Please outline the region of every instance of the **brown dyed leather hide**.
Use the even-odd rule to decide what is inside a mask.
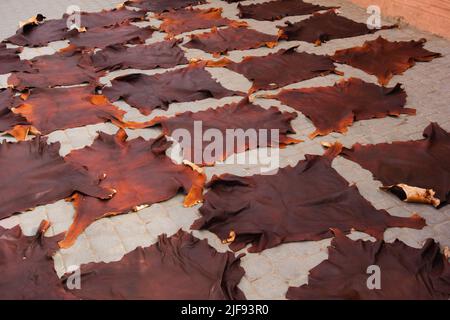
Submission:
[[[203,64],[192,64],[185,68],[166,72],[150,76],[143,74],[130,74],[113,79],[110,87],[105,87],[103,92],[112,102],[122,99],[133,107],[138,108],[143,114],[148,115],[156,108],[167,110],[170,103],[179,102],[186,102],[200,100],[208,98],[214,98],[218,99],[229,96],[238,95],[243,95],[243,93],[226,89],[220,83],[213,79],[210,73],[206,71]]]
[[[105,96],[95,94],[94,88],[90,86],[82,86],[84,87],[34,89],[27,95],[23,95],[23,98],[18,102],[18,106],[13,109],[15,113],[25,118],[41,134],[46,135],[54,131],[61,130],[95,124],[110,121],[117,124],[124,124],[123,117],[126,113],[108,102]]]
[[[143,300],[177,300],[181,299],[194,300],[242,300],[246,298],[237,286],[244,275],[244,270],[240,265],[240,256],[236,258],[232,252],[219,253],[204,240],[200,240],[181,230],[169,238],[164,234],[160,236],[157,243],[147,248],[140,247],[125,255],[120,261],[108,263],[91,263],[81,267],[81,290],[72,291],[78,298],[94,300],[120,300],[124,299]]]
[[[158,13],[166,11],[174,10],[183,8],[207,3],[207,0],[129,0],[125,2],[126,7],[127,6],[138,8]]]
[[[21,116],[14,113],[11,109],[14,103],[14,92],[10,89],[0,89],[0,134],[9,134],[15,137],[19,140],[23,140],[26,136],[28,132],[29,128],[29,124],[25,118]]]
[[[121,44],[143,44],[149,38],[150,38],[155,30],[151,26],[142,28],[124,22],[124,24],[116,25],[109,27],[98,27],[90,29],[85,32],[74,32],[69,38],[71,47],[80,48],[105,48],[112,45]]]
[[[60,86],[69,86],[83,84],[87,83],[96,84],[99,78],[104,73],[96,73],[92,64],[91,55],[87,53],[82,53],[78,51],[70,51],[68,52],[60,52],[50,55],[38,56],[30,61],[32,69],[30,72],[21,72],[12,74],[8,79],[8,85],[12,86],[16,89],[22,91],[28,88],[44,88]]]
[[[241,26],[232,26],[225,29],[219,29],[213,28],[211,32],[209,32],[198,34],[194,34],[189,37],[192,39],[183,46],[193,49],[198,49],[215,55],[216,56],[227,53],[228,51],[235,50],[245,50],[258,48],[264,46],[271,48],[277,45],[278,40],[278,36],[266,34]]]
[[[289,89],[283,90],[275,96],[269,96],[279,100],[284,104],[289,106],[301,112],[311,120],[317,129],[309,136],[313,138],[320,135],[326,135],[333,132],[345,133],[354,121],[366,120],[373,118],[383,118],[389,116],[398,116],[401,114],[415,115],[415,109],[405,108],[407,93],[402,89],[400,84],[392,88],[380,87],[374,84],[368,83],[356,78],[349,78],[351,79],[341,81],[330,87],[317,87],[298,89]]]
[[[108,201],[100,201],[93,197],[88,197],[78,193],[72,198],[76,209],[74,221],[65,238],[60,244],[63,248],[70,247],[76,239],[91,223],[103,217],[127,213],[132,210],[136,211],[144,207],[173,198],[181,190],[187,194],[184,202],[185,206],[192,206],[202,201],[202,193],[205,176],[187,166],[175,164],[165,153],[171,144],[163,137],[146,141],[142,137],[128,141],[125,131],[119,130],[116,135],[108,135],[101,132],[92,145],[72,152],[64,158],[69,164],[82,168],[87,168],[93,176],[105,177],[101,182],[102,187],[114,189],[116,192],[113,198]]]
[[[56,273],[54,267],[54,262],[52,257],[58,249],[58,242],[62,237],[62,235],[47,238],[43,235],[50,225],[47,221],[42,221],[36,235],[30,237],[23,235],[19,226],[14,227],[13,229],[7,230],[0,227],[0,270],[2,274],[0,278],[0,300],[51,300],[74,299],[76,298],[66,291]]]
[[[156,18],[163,21],[162,22],[159,29],[167,33],[171,37],[186,32],[203,29],[208,29],[213,27],[217,27],[229,25],[235,21],[222,17],[222,8],[214,8],[202,9],[186,8],[162,13],[156,15]]]
[[[287,21],[286,26],[279,28],[282,34],[281,38],[285,39],[288,41],[297,40],[312,43],[319,45],[334,39],[339,39],[360,36],[377,32],[379,29],[369,29],[366,23],[359,23],[352,20],[336,14],[335,10],[331,10],[324,13],[317,13],[305,20],[293,24]],[[391,28],[393,27],[383,27],[382,29]]]
[[[278,20],[288,16],[307,15],[318,11],[330,9],[332,8],[313,4],[299,0],[276,0],[266,2],[253,4],[253,3],[246,5],[238,4],[239,13],[239,17],[245,19],[253,19],[263,21],[267,20],[270,21]]]
[[[448,300],[450,296],[450,265],[446,258],[440,253],[439,245],[431,239],[427,240],[422,248],[418,249],[410,247],[399,240],[389,243],[379,240],[375,242],[358,240],[353,242],[338,230],[334,230],[335,236],[329,248],[329,258],[321,263],[310,271],[308,284],[300,287],[290,287],[287,293],[287,299],[308,300],[341,299],[350,300]],[[375,272],[368,267],[379,266],[380,289],[368,289],[368,282],[372,285],[372,280],[368,278]]]
[[[30,141],[14,143],[4,142],[0,144],[0,181],[2,181],[2,196],[0,202],[0,219],[9,217],[16,213],[31,209],[37,206],[51,203],[71,196],[75,191],[102,199],[108,199],[113,195],[113,190],[98,185],[100,177],[91,177],[85,168],[77,167],[66,162],[59,154],[60,143],[53,143],[48,145],[45,138],[38,137]]]
[[[260,252],[287,242],[304,241],[315,241],[332,237],[331,228],[338,228],[347,233],[354,229],[371,235],[379,239],[383,237],[384,231],[390,227],[408,227],[418,229],[424,228],[425,221],[417,216],[402,218],[389,215],[387,211],[374,208],[371,203],[362,197],[355,185],[351,185],[332,168],[332,160],[341,151],[341,146],[337,144],[328,149],[324,156],[306,155],[306,160],[300,162],[294,167],[289,166],[281,169],[275,175],[256,175],[248,177],[241,177],[229,174],[214,176],[207,186],[209,190],[204,197],[205,202],[199,211],[202,216],[190,227],[195,230],[207,230],[213,232],[225,243],[230,243],[230,249],[237,251],[250,244],[249,252]]]
[[[26,24],[16,31],[16,34],[6,39],[5,42],[20,46],[33,47],[38,47],[47,46],[50,42],[64,40],[69,36],[67,25],[67,20],[63,19],[52,19],[50,20],[46,20],[38,23],[34,22]]]
[[[20,48],[7,48],[5,43],[0,43],[0,75],[5,74],[12,73],[10,72],[26,71],[31,69],[29,63],[26,61],[20,59],[19,53],[23,50]]]
[[[146,17],[146,11],[129,10],[124,6],[120,7],[109,10],[103,10],[99,12],[80,12],[80,27],[88,29],[102,27],[107,27],[128,22],[135,22],[144,21]],[[69,14],[64,14],[62,19],[66,21],[69,17]]]
[[[441,128],[437,123],[432,123],[423,132],[424,140],[387,143],[383,143],[374,145],[364,145],[356,144],[350,149],[344,149],[342,155],[348,159],[358,163],[365,169],[371,171],[375,179],[380,180],[386,188],[396,194],[403,200],[408,200],[402,190],[394,187],[400,184],[405,184],[412,187],[427,189],[430,197],[428,200],[437,207],[441,207],[447,204],[450,200],[450,160],[450,133]],[[411,199],[411,202],[421,202],[428,199]]]
[[[69,29],[71,22],[76,22],[70,20],[70,16],[65,13],[61,19],[43,20],[37,20],[26,24],[18,30],[15,35],[5,40],[8,42],[19,46],[36,47],[45,46],[54,41],[66,40],[72,33]],[[140,21],[145,19],[145,11],[139,11],[129,10],[124,7],[110,10],[104,10],[100,12],[80,12],[80,26],[76,27],[87,28],[107,27],[126,22]],[[38,15],[44,19],[43,15]]]
[[[378,82],[382,85],[387,85],[394,75],[400,75],[407,70],[415,65],[416,62],[428,62],[442,55],[441,54],[429,51],[423,48],[426,39],[418,41],[411,41],[391,42],[381,37],[373,41],[367,41],[360,47],[356,47],[337,51],[332,57],[336,62],[346,64],[362,70],[378,78]]]
[[[184,51],[178,46],[179,40],[169,40],[147,45],[137,45],[133,47],[129,47],[121,45],[110,46],[94,54],[92,58],[93,64],[97,71],[101,71],[106,70],[111,71],[127,69],[136,69],[147,70],[159,68],[171,68],[181,64],[188,64],[189,62],[185,57]]]
[[[272,107],[269,109],[265,109],[257,105],[251,104],[246,97],[241,102],[230,104],[214,109],[211,108],[204,111],[200,111],[195,113],[189,112],[178,114],[174,117],[158,117],[151,121],[153,125],[161,125],[163,130],[164,135],[171,136],[180,129],[190,133],[191,141],[179,141],[183,149],[184,159],[199,165],[213,165],[217,161],[222,161],[233,154],[243,152],[255,147],[270,147],[272,140],[276,145],[272,147],[278,147],[283,148],[290,144],[297,143],[301,141],[289,137],[287,135],[295,132],[291,125],[291,121],[297,117],[296,113],[281,112],[278,108]],[[209,147],[210,141],[204,141],[203,137],[203,133],[210,129],[220,131],[223,137],[221,145],[223,153],[219,154],[217,150],[206,153]],[[263,142],[258,136],[251,140],[245,137],[243,142],[234,135],[227,135],[227,130],[238,130],[241,129],[245,132],[255,130],[257,135],[262,130],[267,130],[267,136]],[[196,135],[195,123],[201,123],[201,128],[200,137]],[[279,134],[276,136],[272,136],[270,129],[277,129]],[[232,140],[234,148],[229,150],[227,148],[227,144]]]
[[[253,83],[250,93],[260,90],[272,90],[294,83],[306,80],[336,72],[334,62],[327,56],[316,55],[303,52],[297,52],[295,47],[287,49],[282,49],[275,53],[260,57],[256,56],[250,56],[244,57],[243,61],[236,63],[225,58],[217,62],[208,62],[212,65],[222,66],[243,75]]]

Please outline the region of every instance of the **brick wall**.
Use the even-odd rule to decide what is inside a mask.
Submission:
[[[367,7],[370,5],[379,5],[384,16],[397,17],[401,17],[406,22],[420,29],[428,31],[445,37],[450,39],[450,0],[350,0],[353,2],[361,6]]]

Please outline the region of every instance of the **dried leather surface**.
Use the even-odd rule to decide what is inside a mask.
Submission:
[[[156,108],[167,110],[170,103],[179,102],[186,102],[200,100],[208,98],[215,98],[219,99],[224,97],[236,95],[243,95],[243,93],[226,89],[218,82],[212,78],[211,74],[206,71],[203,63],[199,64],[192,64],[185,68],[180,69],[150,76],[143,74],[131,74],[115,78],[111,82],[113,86],[104,88],[103,92],[112,102],[122,99],[132,106],[139,109],[143,114],[148,115]]]
[[[16,34],[6,39],[5,42],[11,43],[19,46],[36,47],[47,46],[49,42],[64,40],[68,38],[67,19],[52,19],[50,20],[46,20],[39,24],[35,23],[30,23],[25,25],[16,31]]]
[[[71,33],[68,28],[69,16],[66,14],[60,19],[47,20],[40,23],[28,23],[17,31],[15,35],[7,39],[6,41],[13,44],[21,46],[35,47],[46,46],[49,42],[64,40],[70,37]],[[106,27],[125,22],[139,21],[145,19],[145,11],[139,11],[129,10],[124,7],[116,9],[108,10],[104,10],[100,12],[80,12],[81,20],[81,28],[87,28]]]
[[[186,48],[198,49],[216,55],[224,54],[232,50],[242,50],[255,49],[264,46],[271,48],[277,45],[278,37],[273,35],[266,34],[241,26],[232,26],[225,29],[219,29],[213,28],[211,32],[190,35],[191,40],[184,45]]]
[[[78,168],[65,162],[59,154],[60,143],[53,143],[48,145],[45,138],[38,137],[30,141],[14,143],[4,142],[0,144],[0,181],[2,181],[2,189],[0,201],[0,219],[6,218],[16,213],[31,209],[39,205],[49,204],[70,196],[76,191],[103,199],[108,199],[113,194],[112,190],[99,186],[99,177],[94,178],[90,176],[85,168]]]
[[[337,62],[347,64],[360,69],[378,78],[378,82],[383,85],[387,85],[393,76],[402,74],[408,69],[414,66],[416,62],[428,62],[442,55],[441,54],[429,51],[423,48],[426,39],[418,41],[410,41],[392,42],[380,37],[372,41],[367,41],[360,47],[356,47],[337,51],[332,58]]]
[[[142,206],[147,206],[170,199],[176,195],[181,190],[188,194],[185,199],[185,206],[193,206],[202,200],[203,185],[205,181],[204,175],[187,166],[175,164],[165,153],[171,144],[163,137],[146,141],[142,137],[127,142],[127,135],[120,129],[116,135],[108,135],[101,132],[92,145],[79,150],[72,151],[65,159],[68,163],[81,168],[86,167],[93,176],[105,176],[100,185],[106,188],[113,188],[117,192],[109,201],[103,201],[96,198],[76,194],[73,199],[76,212],[74,220],[64,240],[59,244],[63,247],[70,247],[79,235],[94,221],[103,217],[126,213],[132,210],[137,210]]]
[[[335,230],[335,236],[329,248],[329,258],[310,271],[308,284],[297,288],[291,286],[287,293],[287,299],[310,300],[322,299],[371,300],[448,300],[450,296],[450,265],[446,258],[440,253],[439,245],[429,238],[422,248],[418,249],[410,247],[398,240],[392,243],[387,243],[381,240],[374,242],[358,240],[352,241],[339,231]],[[381,288],[369,290],[367,286],[367,281],[370,276],[367,272],[368,266],[377,265],[380,269]]]
[[[305,2],[301,0],[276,0],[261,3],[245,5],[238,4],[239,13],[239,17],[245,19],[253,19],[262,21],[267,20],[272,21],[281,19],[288,16],[305,15],[311,14],[318,11],[329,9],[331,8]]]
[[[327,42],[334,39],[339,39],[359,36],[374,33],[381,29],[369,29],[366,23],[359,23],[345,17],[337,15],[333,9],[324,13],[317,13],[305,20],[293,24],[286,22],[287,26],[280,27],[282,34],[281,38],[283,38],[289,41],[296,40],[319,44]],[[392,27],[383,27],[387,29]]]
[[[52,257],[58,249],[58,240],[62,239],[61,235],[46,238],[44,234],[49,225],[47,221],[43,221],[36,235],[28,237],[23,235],[19,226],[14,227],[13,229],[7,230],[0,227],[0,271],[3,275],[0,278],[0,300],[50,300],[73,299],[76,298],[66,291],[56,273],[54,267],[54,262]]]
[[[150,38],[155,30],[151,26],[142,28],[126,23],[122,24],[104,28],[105,27],[92,28],[85,32],[74,32],[69,39],[72,47],[81,48],[104,48],[112,45],[121,44],[144,44],[146,39]]]
[[[92,58],[93,64],[98,71],[106,70],[111,71],[126,69],[135,69],[148,70],[158,68],[170,68],[180,64],[189,64],[182,49],[178,46],[179,40],[172,40],[164,41],[148,45],[138,45],[133,47],[129,47],[121,45],[110,46],[94,54]]]
[[[140,247],[124,256],[120,261],[108,263],[91,263],[81,267],[81,290],[73,290],[74,295],[82,299],[99,300],[178,300],[182,299],[191,300],[242,300],[246,298],[237,286],[244,274],[244,270],[240,265],[240,257],[236,258],[232,252],[219,253],[204,240],[200,240],[181,230],[170,238],[164,234],[160,236],[157,243],[147,248]]]
[[[306,160],[300,162],[294,167],[289,166],[281,169],[275,175],[256,175],[248,177],[242,177],[229,174],[214,176],[207,186],[209,190],[204,197],[205,204],[200,208],[201,218],[194,222],[191,228],[195,230],[208,230],[214,233],[225,242],[230,243],[230,248],[237,251],[250,244],[249,252],[259,252],[283,243],[299,241],[314,241],[332,237],[331,228],[338,228],[348,233],[353,229],[367,233],[379,239],[383,237],[384,231],[389,227],[407,227],[419,229],[425,225],[425,221],[419,217],[403,218],[391,216],[384,210],[378,210],[361,196],[356,186],[351,185],[331,167],[332,160],[340,152],[341,146],[335,145],[328,150],[324,156],[306,155]]]
[[[33,89],[31,93],[18,101],[14,111],[18,115],[22,116],[42,134],[45,135],[57,130],[61,130],[95,124],[110,121],[119,124],[123,123],[124,111],[109,103],[105,97],[101,95],[96,95],[93,87],[87,86],[81,87],[42,89]]]
[[[129,0],[125,2],[126,6],[134,7],[158,13],[175,9],[179,9],[184,8],[189,6],[193,6],[207,3],[207,0]]]
[[[239,142],[236,136],[227,137],[226,130],[243,129],[245,132],[250,129],[259,132],[264,129],[268,130],[265,141],[258,140],[253,142],[259,147],[266,147],[271,146],[271,138],[278,144],[276,147],[284,148],[289,144],[301,142],[286,135],[296,132],[289,123],[297,117],[297,113],[282,112],[276,107],[265,109],[257,105],[251,104],[246,97],[241,102],[230,104],[214,109],[211,108],[204,111],[200,111],[195,113],[189,112],[178,114],[174,117],[157,117],[151,122],[162,126],[164,136],[170,136],[176,130],[186,130],[190,133],[191,141],[179,141],[183,149],[184,159],[199,165],[214,165],[215,161],[222,161],[234,153],[239,153],[247,150],[251,147],[249,139],[245,139],[244,143]],[[222,133],[223,141],[222,154],[213,154],[214,161],[206,159],[196,159],[196,155],[204,155],[205,150],[211,142],[203,140],[203,133],[210,129],[218,130]],[[202,127],[201,136],[196,136],[195,122],[201,121]],[[279,136],[275,137],[271,137],[270,129],[279,129]],[[227,145],[231,140],[234,146],[234,150],[227,150]]]
[[[163,21],[158,28],[172,36],[187,32],[202,29],[210,29],[208,28],[223,26],[231,24],[233,20],[222,17],[222,8],[195,9],[190,7],[188,8],[166,12],[156,15],[156,18]]]
[[[15,136],[17,139],[22,140],[24,134],[26,137],[26,131],[28,130],[29,124],[25,118],[12,112],[11,108],[13,107],[14,99],[14,92],[10,89],[0,89],[0,133],[6,133]],[[22,132],[25,131],[25,134]]]
[[[30,70],[30,67],[27,61],[21,60],[19,54],[23,50],[20,48],[7,48],[5,43],[0,43],[0,75],[9,73],[14,72]]]
[[[111,9],[112,10],[103,10],[99,12],[80,12],[80,24],[81,28],[88,28],[86,29],[101,27],[106,27],[127,22],[137,22],[145,20],[146,16],[146,11],[129,10],[123,6],[123,7]],[[66,22],[70,15],[64,14],[63,19]]]
[[[272,90],[294,83],[314,78],[320,76],[324,76],[334,72],[336,67],[328,56],[317,55],[304,52],[297,52],[295,47],[287,49],[282,49],[275,53],[260,57],[254,56],[245,56],[242,62],[236,63],[225,58],[221,61],[217,62],[218,64],[243,75],[249,80],[253,82],[250,92],[261,90]]]
[[[450,161],[450,134],[443,129],[436,123],[431,123],[424,131],[424,140],[400,142],[394,142],[390,144],[384,143],[373,145],[364,145],[356,144],[350,149],[344,149],[342,155],[348,159],[358,163],[365,169],[371,171],[375,178],[383,183],[385,187],[396,185],[400,183],[415,187],[435,190],[436,196],[441,202],[442,207],[450,202]]]
[[[32,71],[28,72],[13,73],[8,79],[8,85],[12,86],[21,91],[28,88],[43,88],[59,86],[69,86],[87,83],[96,84],[102,73],[96,73],[92,64],[91,55],[86,53],[82,53],[77,51],[61,52],[50,55],[39,56],[31,60]]]
[[[392,88],[380,87],[374,84],[368,83],[356,78],[352,78],[337,83],[333,86],[283,90],[273,97],[279,100],[284,104],[289,106],[301,112],[311,120],[317,129],[309,136],[313,138],[319,135],[326,135],[332,132],[346,133],[348,126],[352,125],[354,121],[366,120],[373,118],[383,118],[389,116],[397,116],[401,114],[415,114],[415,109],[404,108],[406,101],[406,92],[402,89],[400,84]]]

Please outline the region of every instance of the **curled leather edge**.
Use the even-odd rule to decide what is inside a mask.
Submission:
[[[382,190],[387,191],[392,193],[398,197],[402,200],[409,203],[413,203],[430,204],[437,208],[441,203],[440,199],[433,197],[437,193],[432,189],[428,189],[411,186],[404,184],[400,183],[395,185],[387,186],[383,186],[379,188]],[[332,158],[338,155],[342,152],[343,147],[341,143],[337,142],[334,144],[327,142],[322,142],[321,145],[328,150],[326,154],[332,154]]]
[[[36,136],[41,134],[34,126],[30,125],[15,125],[12,129],[5,131],[4,134],[7,134],[13,137],[18,141],[25,141],[30,133]]]
[[[234,242],[236,238],[236,234],[235,231],[231,230],[229,233],[229,237],[226,239],[222,240],[222,244],[230,244]]]
[[[19,28],[22,28],[28,26],[35,26],[43,23],[46,18],[46,17],[41,14],[37,14],[37,15],[28,19],[24,21],[20,21],[19,24]]]
[[[384,186],[379,189],[381,189],[392,193],[401,199],[402,201],[412,203],[430,204],[435,207],[439,207],[441,201],[433,196],[437,193],[432,189],[428,189],[411,186],[401,183],[394,185],[388,186]]]
[[[203,202],[203,192],[206,181],[206,176],[203,169],[193,163],[183,159],[183,165],[187,166],[197,173],[197,176],[193,182],[191,187],[187,195],[185,196],[183,204],[184,207],[191,207]]]

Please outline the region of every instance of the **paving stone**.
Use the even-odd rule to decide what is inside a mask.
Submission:
[[[293,256],[291,256],[285,259],[280,259],[273,261],[274,269],[275,274],[281,275],[280,276],[284,279],[291,280],[296,279],[302,276],[302,273],[298,266],[301,262],[300,258]]]
[[[247,278],[245,275],[240,282],[238,286],[244,293],[245,291],[246,298],[249,300],[259,300],[263,298],[256,292],[256,291],[251,283]]]
[[[57,252],[53,257],[54,262],[55,264],[55,268],[56,272],[59,277],[63,276],[66,271],[66,268],[64,264],[64,259],[61,253],[59,252]]]
[[[20,224],[20,219],[18,215],[15,215],[9,218],[5,219],[4,219],[0,221],[0,226],[7,229],[10,229]]]
[[[153,243],[154,238],[150,234],[143,224],[141,219],[137,213],[130,213],[128,214],[120,215],[110,218],[110,220],[113,224],[115,229],[127,252],[131,251],[140,246],[142,247],[146,247]]]
[[[319,143],[340,141],[348,148],[357,142],[366,143],[389,142],[399,140],[421,139],[423,129],[432,121],[437,121],[445,130],[450,130],[450,91],[448,85],[450,78],[450,41],[432,35],[403,25],[399,29],[387,30],[371,35],[345,39],[337,39],[320,46],[298,41],[282,42],[276,47],[229,52],[228,58],[238,62],[248,55],[264,55],[297,45],[300,51],[319,54],[332,54],[337,50],[361,45],[367,40],[375,40],[380,34],[393,41],[427,38],[426,49],[442,52],[445,56],[428,63],[419,63],[403,75],[394,77],[391,84],[402,83],[408,95],[407,107],[417,108],[417,116],[404,116],[356,122],[345,135],[335,133],[311,140],[307,136],[315,129],[310,120],[300,114],[291,124],[298,133],[293,136],[306,141],[280,151],[279,166],[295,165],[307,154],[323,154],[324,150]],[[184,195],[180,194],[170,200],[133,213],[97,221],[86,230],[71,248],[62,250],[54,257],[56,270],[60,276],[71,266],[91,262],[119,260],[123,255],[138,246],[147,246],[156,241],[158,235],[165,233],[172,234],[181,228],[188,231],[191,224],[199,215],[197,211],[199,207],[182,208]],[[246,271],[246,275],[239,285],[249,299],[283,299],[288,286],[298,286],[307,282],[309,271],[327,257],[330,238],[322,241],[293,243],[266,250],[260,254],[248,254],[242,258],[242,265]],[[412,246],[420,247],[426,238],[431,237],[439,241],[442,246],[450,246],[450,206],[438,210],[426,206],[403,203],[395,197],[379,190],[380,182],[375,180],[370,173],[351,161],[337,157],[332,166],[351,183],[356,183],[362,194],[378,208],[385,208],[393,215],[405,217],[417,212],[426,219],[428,226],[422,230],[391,228],[385,232],[385,241],[392,241],[397,238]],[[0,40],[15,33],[18,22],[40,13],[50,18],[59,18],[70,5],[78,5],[84,11],[98,11],[105,8],[112,8],[124,0],[2,0],[0,4],[0,11],[9,13],[0,22]],[[35,233],[42,219],[49,219],[52,226],[47,235],[65,232],[72,222],[74,211],[71,203],[59,201],[1,221],[0,225],[8,228],[20,224],[26,234],[31,235]],[[48,136],[48,143],[59,141],[61,145],[60,154],[64,156],[72,150],[91,144],[99,131],[113,134],[119,129],[111,123],[106,123],[55,132]],[[239,101],[240,97],[228,97],[223,99],[206,99],[202,101],[171,104],[167,111],[157,110],[146,118],[136,109],[121,101],[113,103],[126,112],[125,120],[145,121],[157,116],[172,116],[179,112],[203,110]],[[328,86],[343,78],[356,77],[376,84],[376,78],[350,66],[337,65],[338,69],[345,73],[344,77],[333,75],[321,77],[290,85],[285,88],[300,88],[316,86]],[[207,69],[224,87],[247,91],[252,84],[242,75],[220,68]],[[204,169],[209,178],[216,174],[228,173],[245,176],[261,172],[261,166],[235,164],[219,166]],[[357,21],[367,21],[367,11],[344,0],[316,0],[319,4],[331,6],[340,5],[342,14]],[[297,16],[271,22],[247,20],[250,26],[261,32],[276,34],[276,27],[286,21],[294,22],[304,20],[307,16]],[[48,47],[24,50],[21,57],[29,58],[54,52],[66,46],[68,41],[52,42]],[[204,239],[221,253],[230,249],[215,235],[207,231],[193,231],[194,236]],[[224,8],[223,16],[237,20],[237,5],[217,0],[210,0],[203,8],[220,6]],[[161,132],[160,128],[127,130],[130,139],[141,136],[145,139],[156,138]],[[294,111],[275,100],[261,99],[262,92],[256,92],[251,98],[265,108],[277,106],[284,111]],[[164,68],[149,71],[123,70],[111,73],[100,80],[105,84],[115,77],[137,72],[148,74],[162,73]],[[213,59],[212,55],[201,51],[183,48],[188,58]],[[166,35],[156,31],[146,43],[162,41]],[[366,234],[355,232],[349,236],[353,239],[374,240]],[[0,87],[6,87],[8,75],[0,75]],[[151,18],[147,24],[156,26],[161,22]],[[9,137],[0,137],[0,141],[15,141]],[[183,35],[183,44],[189,40]],[[263,2],[267,0],[255,0],[251,2]],[[280,90],[268,91],[274,94]],[[247,253],[245,249],[237,253]]]
[[[241,259],[241,263],[242,267],[246,270],[246,277],[249,281],[253,281],[273,272],[274,269],[271,260],[265,256],[261,254],[248,254]]]
[[[311,255],[320,252],[320,251],[325,249],[330,245],[331,241],[331,239],[323,239],[325,240],[317,241],[308,241],[293,243],[285,244],[284,246],[288,247],[292,255],[298,257],[303,257]]]
[[[86,229],[85,233],[91,247],[97,257],[102,261],[108,262],[113,261],[117,261],[126,253],[126,249],[113,225],[107,217],[106,219],[101,219],[91,225]]]
[[[65,268],[72,266],[77,266],[91,262],[98,262],[99,260],[94,253],[85,235],[83,233],[77,240],[73,246],[67,249],[61,249],[60,252],[63,258]],[[62,271],[66,273],[66,270]]]
[[[190,227],[194,221],[200,218],[200,214],[198,212],[198,206],[189,208],[179,207],[172,206],[174,207],[167,208],[167,211],[170,219],[176,223],[178,227],[184,229],[182,230],[189,231]]]
[[[156,217],[160,215],[167,216],[167,212],[165,208],[160,204],[154,204],[151,206],[143,209],[137,212],[137,214],[144,224],[148,223]]]
[[[45,211],[50,222],[53,223],[69,221],[73,218],[75,211],[73,206],[71,202],[68,202],[64,200],[60,200],[52,204],[44,206],[45,207]]]
[[[283,299],[288,288],[288,282],[281,277],[273,274],[270,274],[265,277],[256,280],[251,282],[257,293],[262,299]]]
[[[164,233],[168,235],[169,236],[175,233],[179,230],[179,227],[166,215],[155,215],[155,216],[151,218],[149,222],[147,222],[146,227],[151,236],[155,238]]]
[[[82,128],[77,128],[69,129],[65,130],[65,132],[73,149],[79,149],[83,148],[88,145],[89,145],[93,142],[89,132],[85,127],[80,127]]]
[[[48,218],[44,206],[39,206],[39,207],[21,214],[19,217],[20,223],[20,225],[24,234],[30,236],[35,235],[37,231],[42,220],[48,220]]]
[[[285,245],[280,245],[278,246],[270,249],[264,250],[261,254],[265,256],[271,260],[271,261],[282,260],[287,258],[290,257],[291,253],[290,247]]]

